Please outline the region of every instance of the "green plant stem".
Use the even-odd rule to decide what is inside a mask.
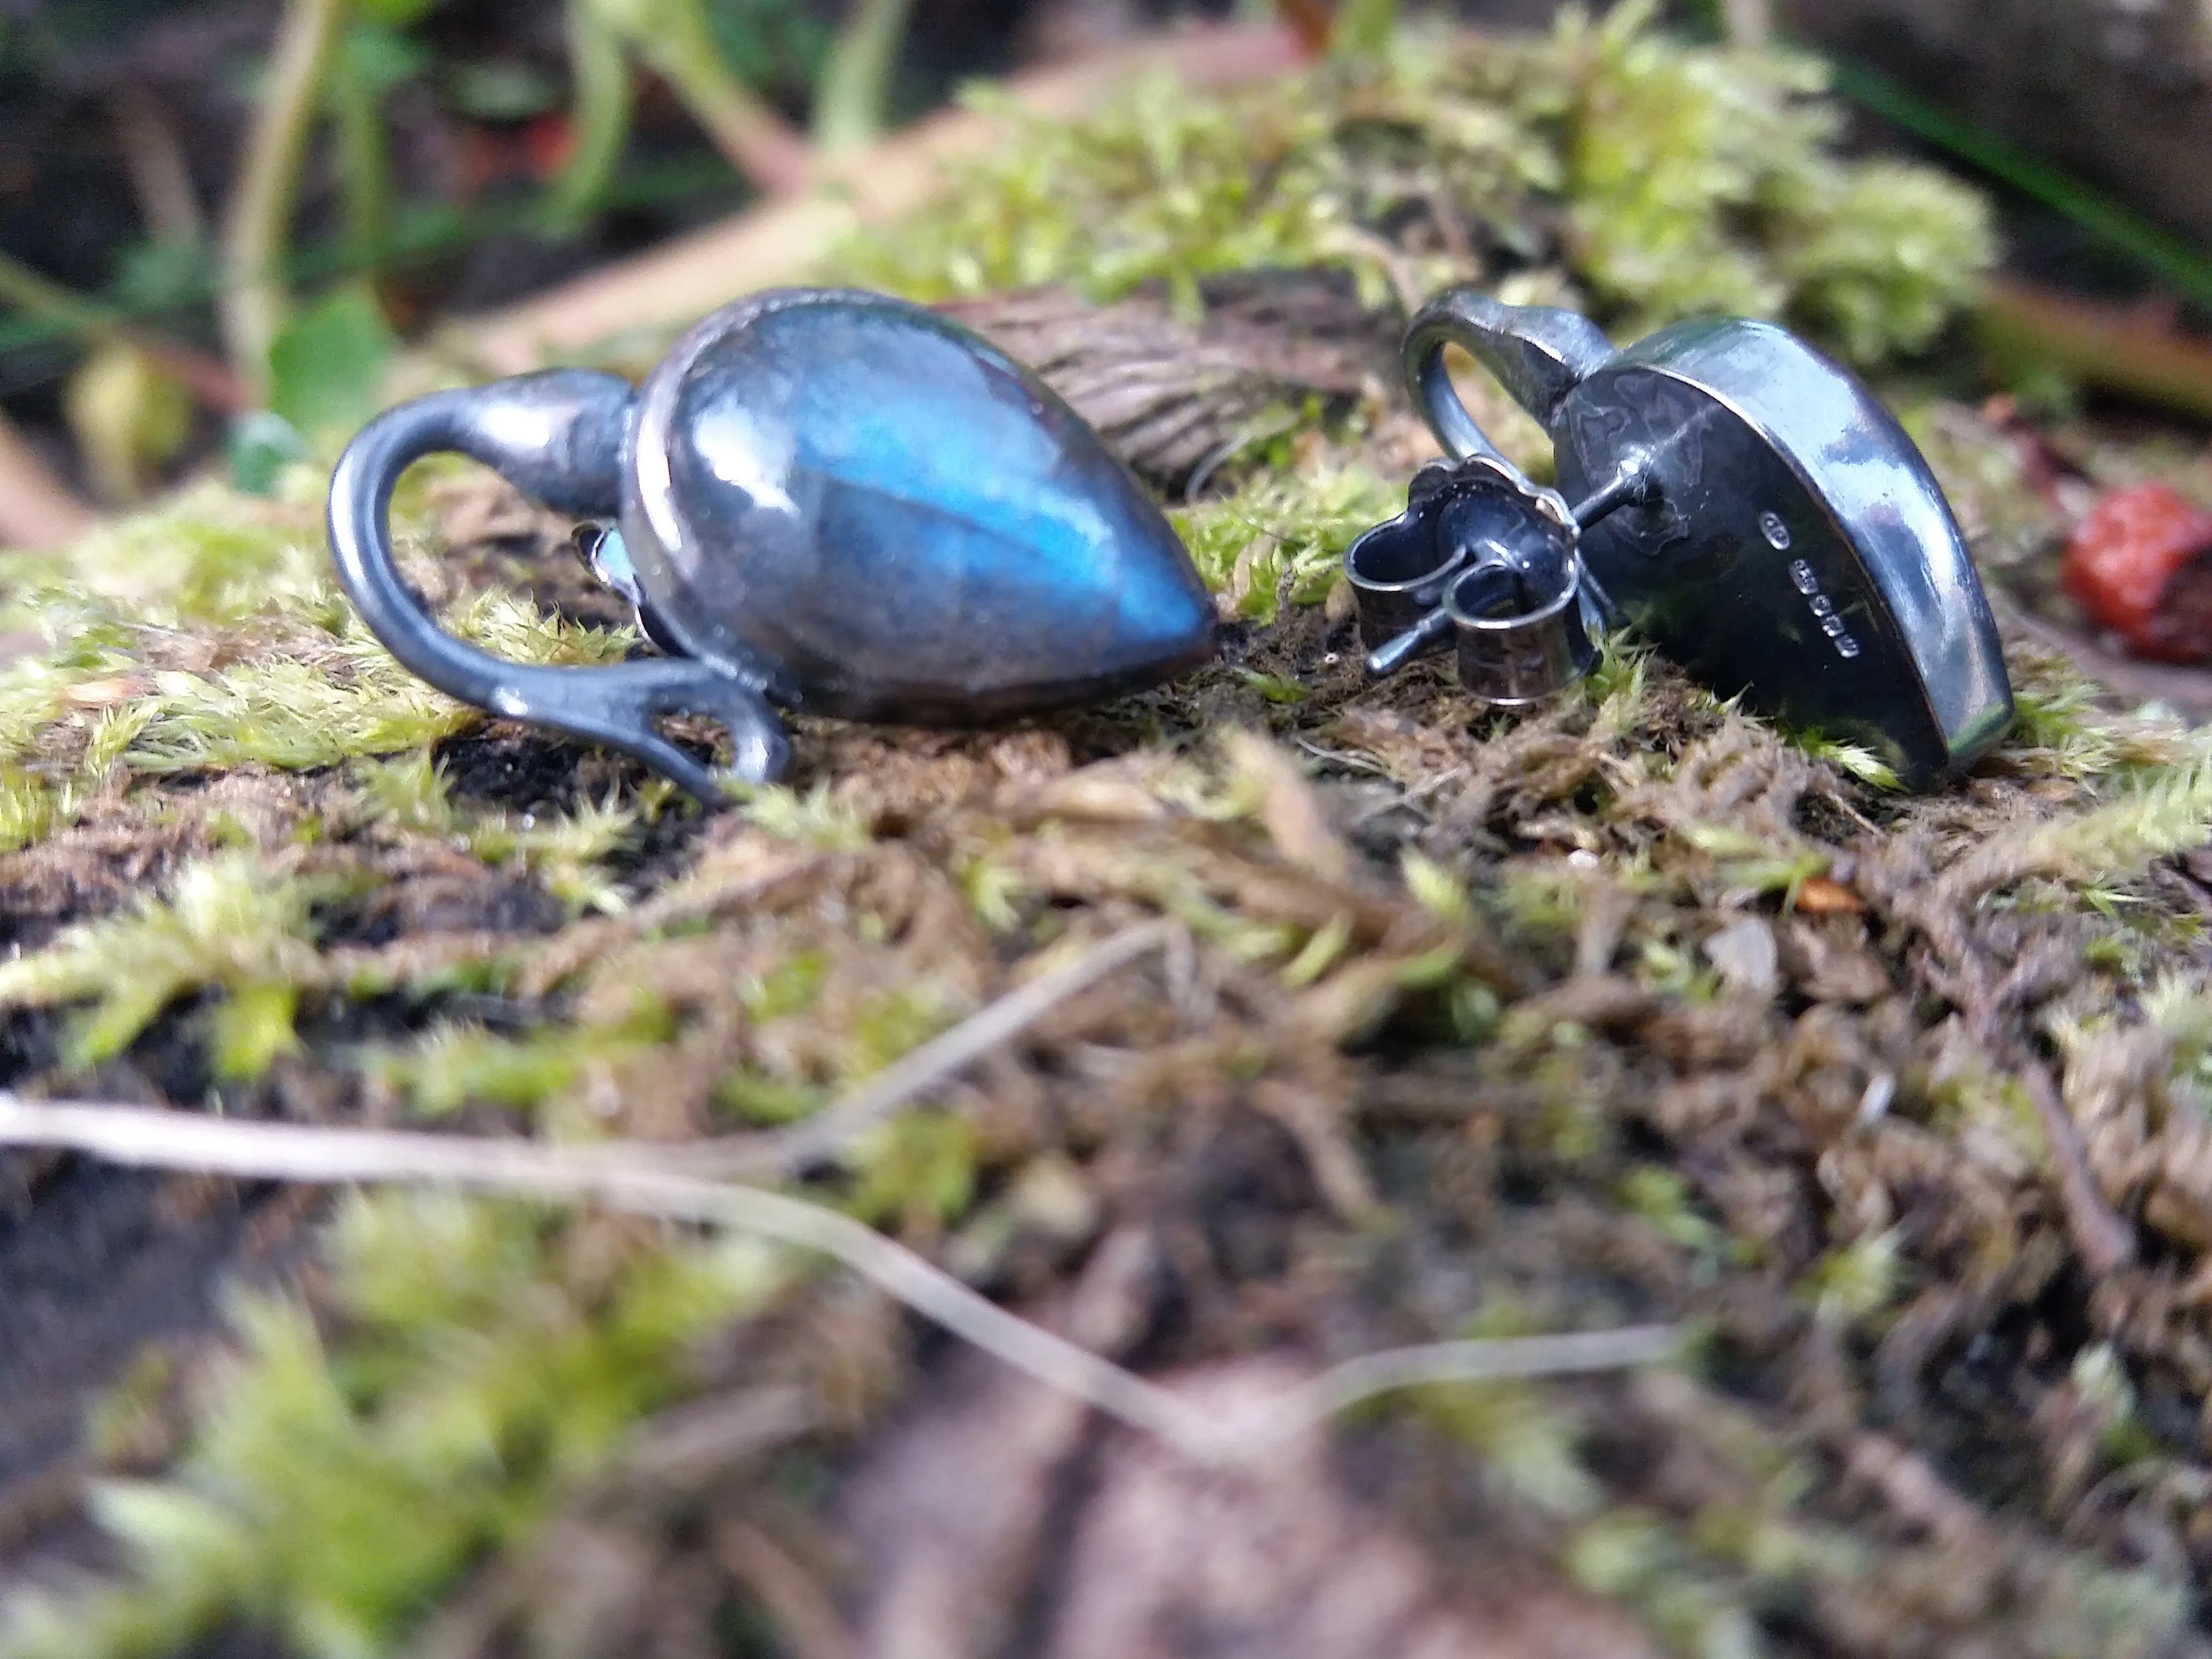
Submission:
[[[129,317],[102,302],[84,297],[0,252],[0,303],[46,322],[58,334],[66,337],[127,341],[177,375],[203,403],[227,413],[244,405],[245,391],[226,365],[196,349],[134,328]]]
[[[604,23],[625,40],[630,50],[668,84],[732,166],[768,195],[793,195],[813,179],[813,159],[805,138],[738,77],[714,39],[702,0],[584,0],[598,8]]]
[[[1839,94],[1977,167],[1997,180],[2068,218],[2124,252],[2195,304],[2212,306],[2212,260],[2193,245],[2126,209],[2065,172],[2027,155],[1966,118],[1862,64],[1845,62],[1834,65],[1833,87]]]
[[[803,188],[811,177],[811,161],[806,146],[775,112],[741,83],[720,59],[702,60],[657,48],[647,55],[653,67],[670,83],[731,164],[766,193],[779,196],[792,194]]]
[[[112,331],[122,321],[120,316],[96,301],[88,300],[47,277],[3,252],[0,252],[0,303],[51,320],[70,334],[100,336]]]
[[[391,197],[391,167],[389,142],[382,112],[380,90],[374,79],[343,62],[342,58],[330,78],[329,96],[336,126],[343,179],[347,247],[351,258],[363,264],[373,264],[380,253],[387,228]]]
[[[1773,23],[1771,0],[1723,0],[1717,9],[1725,40],[1733,47],[1753,51],[1765,50],[1771,40]]]
[[[556,235],[570,232],[602,203],[615,177],[631,127],[634,104],[633,74],[617,35],[590,0],[569,0],[566,11],[569,59],[574,94],[571,116],[574,147],[550,191],[545,211],[547,227]]]
[[[860,0],[839,34],[823,72],[817,96],[812,132],[818,149],[826,155],[848,154],[866,145],[878,135],[886,123],[892,75],[912,7],[912,0]]]
[[[227,349],[238,374],[258,394],[266,386],[270,350],[289,305],[283,274],[300,179],[320,100],[319,92],[348,10],[347,0],[288,0],[271,58],[268,85],[249,133],[225,222],[222,248],[226,284],[217,307]]]

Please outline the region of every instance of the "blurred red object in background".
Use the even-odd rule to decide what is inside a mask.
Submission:
[[[2064,587],[2094,625],[2120,635],[2134,656],[2172,662],[2197,662],[2212,656],[2212,516],[2166,484],[2152,482],[2106,495],[2075,530],[2066,550],[2061,573]]]

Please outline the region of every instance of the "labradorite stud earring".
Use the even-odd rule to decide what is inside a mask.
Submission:
[[[342,457],[330,489],[329,530],[341,581],[370,629],[411,672],[466,702],[629,752],[708,802],[722,798],[713,774],[655,728],[658,718],[689,712],[719,719],[732,734],[735,775],[759,782],[781,775],[789,745],[770,705],[851,719],[962,725],[1065,707],[1153,684],[1205,661],[1213,651],[1213,605],[1186,550],[1134,477],[1054,392],[977,336],[926,308],[850,289],[782,289],[739,301],[698,325],[637,389],[606,373],[562,369],[428,396],[394,409],[363,429]],[[667,655],[592,669],[507,663],[439,630],[398,575],[388,538],[388,503],[397,478],[413,460],[442,450],[471,455],[547,507],[611,524],[586,547],[594,568],[636,606],[643,632]]]

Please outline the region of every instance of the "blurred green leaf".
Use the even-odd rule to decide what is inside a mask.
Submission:
[[[836,31],[810,9],[789,4],[784,0],[707,0],[705,17],[714,40],[736,75],[755,87],[770,87],[787,81],[811,85],[821,73],[832,48]]]
[[[137,315],[157,313],[194,303],[205,296],[216,281],[217,264],[212,246],[205,241],[150,237],[126,247],[118,262],[112,292],[116,306]]]
[[[434,60],[428,46],[374,21],[364,21],[349,28],[342,42],[340,64],[344,73],[363,82],[376,92],[389,91],[422,73]]]
[[[526,64],[495,60],[455,64],[443,75],[441,87],[447,102],[460,113],[489,122],[520,121],[556,107],[562,101],[561,83],[550,74]]]
[[[244,414],[232,425],[227,439],[227,454],[234,486],[246,494],[271,497],[285,470],[310,458],[309,446],[289,422],[265,410]]]
[[[1378,58],[1388,52],[1396,31],[1399,18],[1396,0],[1344,0],[1336,10],[1328,46],[1331,56],[1341,60]]]
[[[336,289],[293,318],[280,332],[270,350],[270,410],[311,439],[334,429],[352,427],[375,412],[383,375],[398,344],[372,290],[364,283],[350,283]]]
[[[404,27],[420,21],[435,9],[438,0],[354,0],[355,15],[363,21],[393,28]]]

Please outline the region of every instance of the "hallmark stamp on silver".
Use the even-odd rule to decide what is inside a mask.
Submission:
[[[1860,655],[1860,645],[1847,630],[1832,600],[1821,591],[1817,578],[1808,562],[1801,559],[1791,563],[1789,570],[1794,584],[1808,599],[1809,607],[1824,634],[1830,638],[1840,657],[1850,659]]]

